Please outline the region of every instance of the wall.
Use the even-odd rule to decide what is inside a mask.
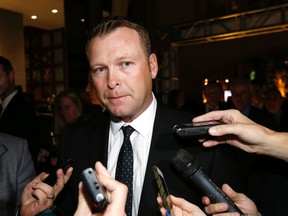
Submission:
[[[23,20],[22,14],[17,13],[1,9],[0,10],[0,55],[4,56],[10,60],[14,68],[15,74],[15,79],[16,85],[21,85],[23,90],[26,91],[25,61],[24,40],[23,24],[22,20]]]

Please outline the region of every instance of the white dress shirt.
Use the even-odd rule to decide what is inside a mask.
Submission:
[[[130,138],[133,150],[133,156],[134,160],[133,167],[133,190],[132,213],[133,216],[137,216],[140,202],[141,195],[147,164],[148,158],[151,142],[152,134],[157,105],[157,102],[153,94],[153,100],[149,107],[138,117],[129,124],[136,130],[131,134]],[[115,178],[118,156],[120,149],[122,145],[124,136],[122,130],[121,132],[121,127],[128,124],[122,121],[116,123],[112,121],[110,123],[109,137],[108,152],[108,158],[107,167],[110,174]]]

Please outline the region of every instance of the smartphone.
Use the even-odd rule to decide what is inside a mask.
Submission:
[[[73,165],[75,161],[74,159],[70,158],[66,160],[63,163],[58,166],[56,166],[53,170],[43,181],[45,183],[51,186],[54,186],[57,181],[57,175],[56,173],[58,169],[62,168],[64,173],[65,174],[68,169],[68,168],[73,167]]]
[[[104,210],[106,206],[107,202],[106,194],[105,191],[100,182],[99,182],[95,172],[92,168],[88,168],[84,170],[83,170],[81,175],[84,187],[85,192],[86,190],[87,195],[93,206],[93,208],[92,210],[96,212],[100,212]]]
[[[208,135],[208,132],[209,128],[210,128],[217,125],[225,124],[223,121],[219,120],[211,120],[209,121],[195,122],[191,123],[175,125],[173,128],[173,130],[178,136],[183,137],[196,137]]]
[[[163,206],[166,210],[166,216],[171,216],[170,207],[167,200],[167,197],[169,194],[168,188],[162,172],[157,166],[154,166],[152,167],[153,171],[156,181],[159,193],[162,199],[163,205]]]

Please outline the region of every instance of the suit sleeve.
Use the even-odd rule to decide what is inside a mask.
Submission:
[[[20,205],[21,201],[21,195],[24,188],[27,183],[28,183],[36,176],[34,166],[30,152],[28,148],[28,145],[26,140],[24,139],[22,139],[22,147],[21,158],[19,161],[18,173],[17,182],[17,205]]]

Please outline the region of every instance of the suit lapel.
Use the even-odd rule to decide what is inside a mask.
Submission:
[[[151,143],[149,155],[144,182],[142,190],[141,199],[140,203],[138,216],[143,215],[143,216],[147,214],[147,209],[155,209],[154,215],[160,214],[157,205],[156,199],[158,191],[157,187],[153,173],[152,167],[159,164],[160,162],[163,163],[163,161],[167,160],[167,153],[168,153],[174,150],[175,146],[172,144],[170,139],[171,137],[170,129],[172,133],[171,123],[167,122],[167,117],[168,117],[165,113],[165,108],[158,104],[155,119],[154,126]],[[151,199],[155,199],[155,202],[151,202]],[[150,203],[154,203],[153,207]]]
[[[107,166],[107,156],[108,148],[109,128],[109,122],[110,122],[109,118],[106,117],[108,116],[104,116],[104,118],[97,119],[97,121],[95,127],[92,127],[93,129],[90,134],[89,139],[89,149],[87,157],[88,155],[90,162],[90,164],[94,166],[94,165],[96,161],[100,161],[106,168]]]

